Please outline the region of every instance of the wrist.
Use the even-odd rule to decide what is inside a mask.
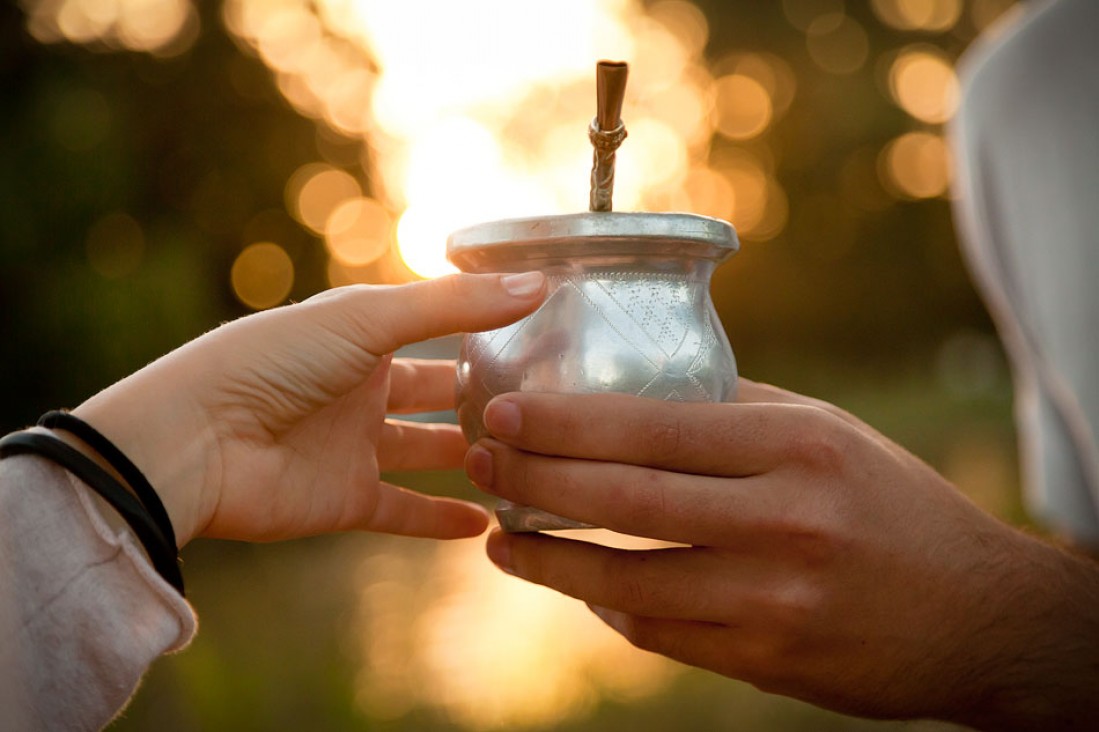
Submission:
[[[108,461],[86,443],[78,437],[63,429],[50,429],[39,426],[29,428],[34,431],[48,432],[82,454],[115,479],[121,487],[136,498],[127,483]],[[116,509],[112,506],[94,490],[90,490],[91,502],[100,517],[112,532],[131,529]]]
[[[117,447],[145,476],[164,505],[180,548],[200,532],[210,511],[206,507],[210,475],[210,455],[215,454],[205,426],[171,394],[148,388],[152,381],[143,377],[142,371],[92,397],[70,412],[93,426]],[[76,446],[89,455],[88,445]],[[100,464],[104,462],[100,456],[93,456]]]
[[[1020,544],[1004,561],[1007,572],[995,588],[997,595],[972,642],[972,657],[982,660],[969,666],[975,674],[971,680],[972,695],[947,718],[984,730],[1099,730],[1099,702],[1093,693],[1099,674],[1099,565],[1022,534],[1016,534]]]

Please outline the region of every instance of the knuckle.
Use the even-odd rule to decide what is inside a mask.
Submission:
[[[674,457],[678,454],[683,443],[685,426],[679,418],[670,414],[663,414],[655,420],[646,422],[640,429],[641,445],[647,456],[656,461],[664,461]]]
[[[609,555],[603,569],[604,586],[609,589],[609,599],[612,606],[630,612],[642,612],[657,601],[659,583],[654,582],[647,558],[643,553],[622,555]]]
[[[616,606],[622,609],[635,611],[645,606],[648,595],[645,585],[639,578],[627,576],[619,578],[612,587],[612,600]]]
[[[808,570],[820,570],[834,563],[840,550],[839,542],[835,537],[811,527],[801,527],[797,532],[791,532],[788,536],[789,546],[802,568]]]
[[[853,446],[853,440],[848,425],[837,417],[822,410],[815,410],[813,418],[806,420],[802,427],[791,439],[790,450],[794,458],[803,464],[814,469],[834,473],[843,472],[848,463]]]
[[[658,525],[666,514],[668,509],[668,489],[659,471],[647,469],[639,469],[633,481],[627,484],[619,485],[620,496],[615,502],[622,507],[621,514],[624,523],[643,533]]]
[[[766,530],[782,548],[785,557],[802,572],[812,571],[819,572],[834,564],[846,545],[842,530],[835,522],[831,515],[832,511],[814,502],[812,506],[806,507],[804,511],[790,512],[766,526]]]
[[[775,608],[773,617],[781,631],[773,644],[772,651],[788,661],[793,656],[799,654],[816,634],[816,630],[821,624],[824,605],[822,593],[812,583],[804,581],[792,581],[777,592],[774,601]]]

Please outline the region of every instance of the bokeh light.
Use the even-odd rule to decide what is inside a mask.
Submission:
[[[809,25],[806,31],[806,41],[809,54],[813,61],[824,70],[836,74],[850,74],[861,68],[867,60],[869,49],[869,41],[866,31],[858,21],[841,13],[818,15]]]
[[[782,0],[782,8],[788,22],[802,32],[807,32],[815,20],[821,17],[831,17],[837,23],[843,16],[845,8],[844,0]]]
[[[317,121],[320,161],[302,166],[285,183],[286,210],[324,243],[331,258],[329,283],[438,276],[454,270],[444,257],[445,236],[458,227],[490,219],[585,210],[590,150],[584,130],[593,111],[592,64],[597,58],[620,58],[632,64],[624,115],[631,137],[619,155],[615,202],[618,210],[690,210],[729,218],[746,239],[767,240],[782,234],[788,217],[787,193],[768,158],[777,152],[770,135],[796,99],[798,82],[789,60],[766,51],[732,49],[716,59],[705,58],[711,31],[705,14],[688,0],[563,0],[533,26],[526,8],[506,0],[477,0],[434,8],[432,22],[423,24],[419,5],[378,0],[224,0],[221,17],[230,34],[269,68],[279,91],[299,113]],[[42,42],[71,42],[108,50],[141,50],[165,56],[186,49],[198,32],[198,14],[188,0],[22,0],[31,34]],[[844,168],[844,184],[865,211],[882,209],[882,192],[901,200],[940,196],[951,172],[931,130],[896,139],[880,151],[877,181],[865,165]],[[952,57],[930,44],[912,44],[882,52],[888,97],[919,123],[941,126],[956,112],[959,94]],[[789,25],[803,33],[810,61],[828,73],[846,76],[864,67],[870,55],[869,32],[841,0],[782,0],[781,11]],[[939,35],[956,29],[968,7],[972,24],[982,29],[1016,4],[1010,0],[871,0],[872,15],[892,30]],[[51,129],[59,143],[73,151],[92,149],[112,133],[112,111],[93,88],[58,94]],[[812,139],[785,143],[792,154],[813,153]]]
[[[488,565],[478,542],[462,542],[437,555],[420,582],[410,583],[406,579],[424,568],[407,554],[383,553],[367,558],[362,566],[360,631],[363,661],[358,701],[372,718],[392,719],[424,704],[439,707],[462,728],[473,730],[506,730],[549,727],[587,712],[602,698],[636,700],[664,687],[679,674],[679,666],[659,656],[640,653],[614,634],[582,604],[541,587],[517,581]],[[658,543],[597,530],[576,537],[625,548],[657,547]]]
[[[361,197],[345,200],[330,215],[325,226],[325,240],[331,255],[342,263],[353,267],[366,265],[382,257],[389,248],[393,240],[394,223],[391,216],[377,200]]]
[[[286,251],[276,244],[268,242],[261,242],[248,245],[238,256],[231,267],[231,282],[234,294],[245,305],[256,310],[271,308],[282,303],[290,293],[294,279],[294,268],[293,263]]]
[[[715,110],[717,131],[732,140],[744,140],[754,138],[767,128],[773,116],[773,109],[770,95],[760,82],[748,76],[740,74],[733,74],[717,79],[715,86]]]
[[[304,165],[296,171],[287,182],[285,194],[289,210],[296,219],[317,234],[325,233],[328,219],[338,207],[347,201],[355,199],[362,195],[362,190],[357,180],[346,171],[321,163]]]
[[[963,7],[962,0],[872,0],[871,5],[874,12],[883,23],[899,30],[912,31],[920,31],[940,33],[948,31],[954,27],[960,18]]]
[[[909,132],[890,142],[883,151],[880,160],[880,167],[883,183],[900,196],[916,199],[931,198],[946,194],[951,177],[951,164],[948,146],[941,136],[927,132]]]
[[[227,28],[252,47],[275,74],[279,88],[297,110],[342,135],[363,141],[362,161],[372,197],[396,222],[393,249],[412,273],[431,277],[454,270],[445,259],[445,237],[456,228],[489,219],[585,211],[591,152],[585,129],[594,111],[593,64],[598,58],[620,58],[632,64],[624,112],[630,141],[619,153],[615,197],[616,210],[684,208],[697,196],[711,212],[732,208],[732,200],[721,206],[713,198],[746,183],[744,176],[716,184],[712,176],[725,174],[707,160],[716,130],[734,142],[760,138],[791,102],[796,86],[788,66],[780,60],[754,54],[716,80],[702,58],[708,37],[708,22],[696,6],[683,0],[665,0],[645,7],[635,0],[568,1],[555,4],[553,13],[539,15],[536,29],[521,4],[487,0],[441,7],[430,25],[422,22],[415,4],[289,0],[228,0],[223,13]],[[296,217],[316,232],[338,204],[356,197],[334,185],[329,175],[315,213],[305,204],[303,181],[291,181],[287,195]],[[768,196],[775,186],[764,183],[743,194],[746,201]],[[350,274],[346,266],[333,270],[343,282]],[[493,33],[485,34],[485,18],[492,18]]]
[[[942,124],[949,120],[957,109],[960,97],[959,84],[951,62],[941,51],[932,46],[919,45],[907,47],[899,52],[889,70],[889,89],[893,98],[907,113],[924,122],[935,124]]]
[[[720,57],[712,66],[714,74],[719,78],[728,75],[745,76],[758,82],[765,90],[769,98],[773,116],[771,123],[775,122],[787,112],[796,95],[797,84],[796,77],[789,63],[777,55],[764,52],[733,52]]]
[[[68,42],[100,46],[109,50],[126,50],[152,53],[159,56],[174,56],[188,49],[198,36],[199,26],[197,11],[190,0],[20,0],[27,14],[27,27],[32,36],[42,43]]]

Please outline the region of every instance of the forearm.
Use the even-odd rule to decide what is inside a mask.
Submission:
[[[981,729],[1003,731],[1074,730],[1099,730],[1099,566],[1090,558],[1071,553],[1023,536],[1017,556],[1013,558],[1014,571],[1004,578],[997,598],[989,605],[1000,610],[988,617],[985,632],[973,640],[975,655],[985,658],[981,678],[975,679],[977,692],[970,705],[959,709],[952,719]]]
[[[163,504],[172,523],[178,547],[182,548],[200,532],[212,508],[205,499],[209,494],[203,487],[217,478],[209,474],[217,465],[218,450],[215,437],[185,388],[188,378],[200,379],[202,365],[184,349],[180,349],[96,394],[72,410],[73,414],[99,431],[130,459],[145,476]],[[93,450],[61,429],[57,434],[110,471],[110,467]]]

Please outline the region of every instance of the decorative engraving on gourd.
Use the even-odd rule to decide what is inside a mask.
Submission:
[[[635,352],[652,370],[650,378],[632,393],[639,396],[680,401],[707,401],[717,398],[697,376],[718,347],[723,347],[714,330],[711,318],[697,316],[708,308],[708,282],[682,274],[625,273],[577,273],[549,276],[551,293],[544,304],[532,315],[505,328],[474,336],[468,344],[467,360],[470,368],[465,372],[480,374],[480,385],[488,394],[493,392],[494,367],[502,360],[510,368],[525,365],[512,363],[514,343],[518,350],[530,351],[532,343],[523,341],[524,333],[533,328],[539,331],[540,346],[532,352],[526,352],[524,360],[531,364],[541,358],[562,358],[553,356],[555,324],[541,320],[560,318],[562,306],[585,308],[602,322],[601,334],[609,337],[612,333],[619,341],[618,346]],[[556,302],[567,296],[569,303]]]

